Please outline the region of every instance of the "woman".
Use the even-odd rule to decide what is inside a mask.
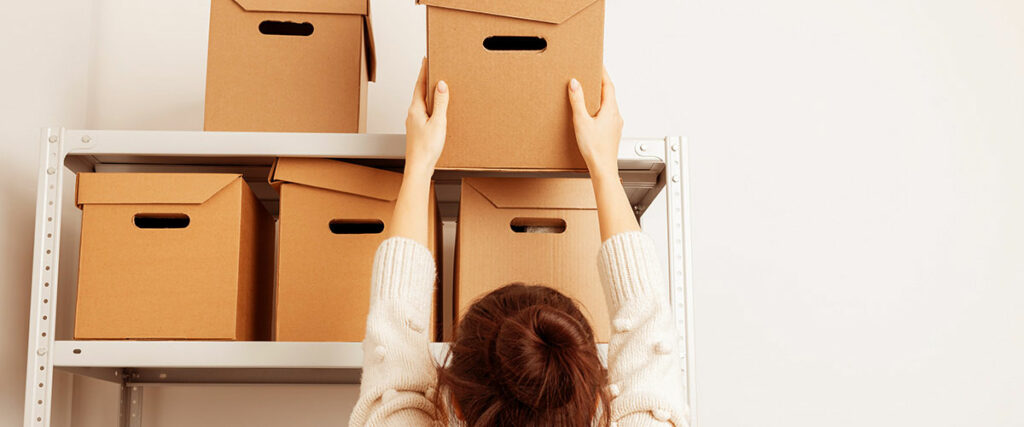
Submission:
[[[446,367],[438,367],[431,356],[424,326],[428,324],[436,274],[434,260],[427,246],[427,215],[430,180],[445,141],[449,87],[441,80],[434,89],[433,116],[427,116],[425,100],[426,82],[422,68],[406,123],[407,133],[405,173],[389,232],[390,237],[379,246],[374,263],[360,397],[351,415],[350,426],[424,426],[463,423],[470,426],[584,426],[593,424],[626,426],[685,425],[684,380],[675,348],[677,337],[652,241],[641,233],[618,176],[617,157],[622,124],[610,78],[604,73],[601,110],[593,117],[588,114],[580,84],[574,78],[567,84],[577,141],[591,175],[598,209],[602,246],[597,260],[614,329],[609,345],[607,371],[600,363],[592,329],[574,302],[555,290],[541,286],[508,285],[474,302],[459,322]]]

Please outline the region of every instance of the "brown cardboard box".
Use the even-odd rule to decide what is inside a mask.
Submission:
[[[597,255],[601,245],[596,205],[590,180],[581,178],[464,178],[462,185],[456,249],[455,306],[457,313],[462,313],[477,299],[499,287],[515,282],[547,285],[578,301],[588,318],[599,342],[606,342],[609,338],[609,317],[602,286],[597,271]]]
[[[271,182],[280,193],[278,263],[275,311],[275,341],[328,341],[359,342],[363,340],[369,306],[372,265],[376,249],[385,238],[402,180],[402,174],[326,159],[300,158],[279,158],[271,174]],[[435,259],[439,259],[441,227],[432,188],[430,196],[428,233]],[[433,339],[438,336],[440,310],[435,309],[431,327]],[[435,303],[441,300],[435,296]]]
[[[600,104],[603,46],[604,0],[417,0],[427,5],[428,77],[432,88],[438,80],[446,80],[453,92],[448,111],[448,139],[438,167],[442,169],[510,169],[525,170],[554,169],[586,169],[575,142],[566,88],[571,78],[577,78],[583,85],[589,112],[596,113]],[[501,50],[510,48],[539,50]]]
[[[204,130],[212,131],[344,132],[352,133],[365,131],[367,81],[375,80],[375,60],[368,0],[212,0],[211,6]]]
[[[111,173],[80,173],[76,185],[76,202],[82,210],[81,240],[75,334],[75,339],[156,339],[269,340],[273,258],[273,219],[238,174]]]

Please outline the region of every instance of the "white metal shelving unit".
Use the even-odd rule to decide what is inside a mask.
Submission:
[[[57,339],[71,334],[57,328],[57,297],[71,298],[75,295],[58,294],[59,284],[73,284],[76,277],[58,277],[61,238],[76,239],[80,236],[61,236],[63,193],[75,183],[66,183],[63,172],[118,171],[241,172],[263,203],[276,215],[277,195],[265,181],[274,157],[283,156],[339,158],[385,168],[401,169],[404,153],[404,134],[342,134],[76,130],[53,128],[42,130],[37,197],[24,425],[28,427],[50,426],[53,369],[121,383],[121,426],[141,426],[143,384],[174,383],[317,383],[358,384],[363,354],[359,343],[160,341],[82,341]],[[681,339],[687,382],[686,394],[691,414],[691,425],[695,425],[694,358],[686,167],[686,141],[679,137],[622,140],[619,156],[620,174],[635,212],[639,218],[663,190],[666,202],[669,292]],[[443,219],[455,220],[458,212],[459,180],[464,176],[498,175],[494,172],[440,171],[434,176]],[[500,176],[554,176],[574,173],[516,172]],[[440,355],[446,350],[445,344],[434,344],[433,351]]]

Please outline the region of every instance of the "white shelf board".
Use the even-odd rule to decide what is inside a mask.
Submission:
[[[61,138],[66,152],[65,166],[74,172],[206,172],[243,174],[255,193],[272,213],[277,214],[278,196],[266,181],[270,166],[276,157],[315,157],[343,159],[400,172],[404,161],[404,134],[286,133],[256,132],[146,131],[88,130],[65,130]],[[665,168],[666,138],[624,138],[620,144],[619,161],[620,175],[628,197],[638,214],[642,214],[664,186],[662,174]],[[457,215],[459,185],[462,177],[473,176],[521,177],[526,176],[585,176],[585,171],[476,171],[440,170],[435,174],[442,217],[453,220]]]
[[[261,132],[150,131],[85,130],[63,129],[64,150],[74,159],[67,165],[76,171],[82,164],[109,163],[140,164],[174,164],[182,159],[203,159],[208,164],[263,164],[263,158],[286,157],[322,157],[351,159],[404,160],[404,134],[287,133]],[[621,170],[648,170],[656,165],[664,165],[664,138],[624,138],[620,146],[619,165]],[[188,164],[197,164],[196,160],[187,160]]]
[[[362,344],[346,342],[280,342],[200,341],[147,341],[135,340],[115,341],[57,340],[54,349],[54,366],[59,367],[96,367],[137,368],[160,367],[199,368],[359,368],[362,363]],[[444,344],[434,344],[442,351]]]
[[[361,343],[341,342],[249,342],[227,341],[135,341],[56,340],[53,351],[53,365],[56,369],[110,381],[136,383],[296,383],[359,384],[363,356]],[[431,343],[431,351],[438,363],[443,363],[449,345],[445,343]],[[607,344],[598,344],[603,361],[607,351]]]
[[[359,384],[362,361],[362,344],[346,342],[242,342],[220,341],[55,341],[52,363],[56,369],[110,381],[138,384],[155,383],[254,383]],[[431,345],[434,353],[440,355],[446,350],[447,345],[435,343]]]

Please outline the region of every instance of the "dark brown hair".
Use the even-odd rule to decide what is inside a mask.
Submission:
[[[599,426],[609,425],[609,398],[605,390],[606,372],[599,358],[592,328],[574,301],[556,290],[543,286],[529,286],[517,283],[497,289],[474,303],[460,319],[446,365],[438,367],[438,392],[435,401],[439,414],[448,414],[446,399],[458,407],[466,424],[471,427],[494,426],[591,426],[596,414],[600,414]]]

